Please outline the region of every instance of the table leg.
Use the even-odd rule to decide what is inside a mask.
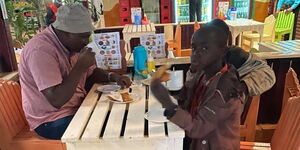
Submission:
[[[242,31],[238,36],[239,37],[238,46],[241,47],[241,41],[242,37],[241,39],[242,35]]]
[[[260,35],[259,42],[262,42],[263,34],[263,32],[259,32]]]
[[[233,33],[232,36],[232,45],[236,45],[236,37]]]
[[[129,53],[130,51],[130,39],[126,38],[124,38],[125,44],[125,49],[126,53]]]

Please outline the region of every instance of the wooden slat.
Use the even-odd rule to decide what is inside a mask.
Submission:
[[[137,25],[132,25],[133,27],[132,32],[137,32]]]
[[[143,32],[147,31],[146,25],[142,25],[142,32]]]
[[[99,101],[98,101],[96,106],[91,117],[85,130],[83,134],[81,139],[84,141],[95,141],[99,140],[100,133],[102,129],[105,119],[106,116],[109,110],[109,103],[104,101],[107,99],[105,96],[101,96]]]
[[[156,30],[154,24],[150,24],[151,30],[153,32],[157,31]]]
[[[149,136],[150,138],[155,137],[164,137],[165,135],[164,124],[162,123],[154,123],[150,121],[148,121],[149,128],[148,126],[149,134]],[[148,111],[154,110],[158,110],[162,108],[162,106],[161,105],[153,95],[151,91],[152,90],[149,90],[149,94],[148,107]]]
[[[179,137],[183,138],[185,135],[185,134],[184,130],[179,127],[175,124],[171,122],[169,122],[167,123],[168,131],[168,136],[170,137],[174,137],[181,138]]]
[[[146,31],[151,31],[151,28],[149,23],[147,26],[146,24]]]
[[[99,85],[100,84],[94,84],[89,93],[84,100],[74,117],[70,123],[64,134],[62,138],[62,141],[67,142],[74,142],[80,139],[80,135],[81,136],[93,110],[96,104],[98,96],[98,93],[92,91],[95,91]]]
[[[134,90],[133,93],[137,93],[141,96],[141,100],[138,101],[133,103],[130,103],[128,111],[128,113],[125,130],[124,134],[124,138],[128,139],[129,138],[143,138],[144,136],[144,121],[145,105],[146,101],[145,100],[145,88],[144,86],[139,89],[132,89]]]
[[[133,25],[127,25],[129,26],[128,29],[128,33],[132,33],[133,27]]]
[[[8,95],[11,95],[11,101],[18,111],[17,113],[18,117],[21,122],[18,123],[21,123],[23,127],[24,125],[28,123],[27,122],[25,119],[24,111],[23,110],[22,105],[21,94],[21,90],[19,84],[11,81],[8,81],[6,85],[5,83],[4,86],[5,86],[7,90],[6,91]]]
[[[137,32],[141,32],[142,30],[142,26],[140,25],[138,25]]]
[[[129,25],[125,25],[122,32],[125,33],[127,33],[129,28]]]
[[[1,85],[0,84],[0,88],[1,94],[2,94],[4,99],[2,101],[4,104],[4,110],[6,110],[8,117],[9,115],[10,122],[12,125],[8,127],[13,129],[13,135],[17,133],[21,130],[24,125],[23,123],[22,125],[23,119],[20,118],[19,111],[17,107],[13,102],[12,104],[12,97],[9,93],[9,89],[7,87],[7,81],[3,81]]]
[[[11,135],[13,136],[15,132],[16,131],[12,128],[14,124],[13,118],[10,117],[11,114],[5,101],[6,99],[6,97],[2,93],[0,90],[0,110],[1,122],[4,122],[5,123],[5,127],[7,127],[6,131],[7,130],[8,130],[10,134]],[[2,88],[2,86],[4,85],[0,84],[0,88]]]
[[[126,104],[121,104],[113,103],[113,104],[109,117],[106,127],[104,132],[103,139],[111,139],[109,140],[115,139],[119,139],[120,137],[121,130],[122,126],[123,119],[126,107]]]

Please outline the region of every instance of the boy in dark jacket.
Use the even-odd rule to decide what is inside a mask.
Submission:
[[[182,89],[183,93],[180,98],[182,105],[178,106],[172,102],[167,90],[160,82],[158,78],[153,78],[151,85],[151,90],[153,94],[162,104],[165,109],[164,115],[171,121],[186,131],[186,135],[192,139],[191,147],[190,148],[194,150],[235,150],[239,149],[239,127],[240,123],[241,107],[243,100],[240,95],[241,91],[240,82],[236,69],[231,65],[227,63],[225,57],[228,51],[227,44],[228,35],[226,33],[216,26],[207,24],[199,30],[194,33],[192,40],[192,46],[191,67],[196,69],[196,72],[192,79],[185,83],[185,85]]]

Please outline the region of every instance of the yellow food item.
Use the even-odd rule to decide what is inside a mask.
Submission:
[[[164,82],[170,80],[170,74],[166,72],[170,67],[170,65],[164,65],[160,67],[159,67],[157,71],[153,74],[152,79],[152,80],[159,79],[160,79],[161,82]]]

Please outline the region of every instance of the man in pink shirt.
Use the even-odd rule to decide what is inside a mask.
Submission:
[[[51,139],[60,139],[83,100],[86,95],[85,85],[87,78],[93,82],[116,82],[122,86],[128,87],[131,83],[130,78],[113,73],[109,73],[99,68],[95,68],[95,53],[89,48],[85,47],[89,42],[89,38],[94,28],[92,25],[91,19],[87,9],[81,5],[77,4],[68,4],[59,8],[57,15],[57,19],[53,24],[31,39],[25,46],[22,54],[19,68],[22,91],[22,102],[25,115],[31,130],[35,130],[40,136]]]

